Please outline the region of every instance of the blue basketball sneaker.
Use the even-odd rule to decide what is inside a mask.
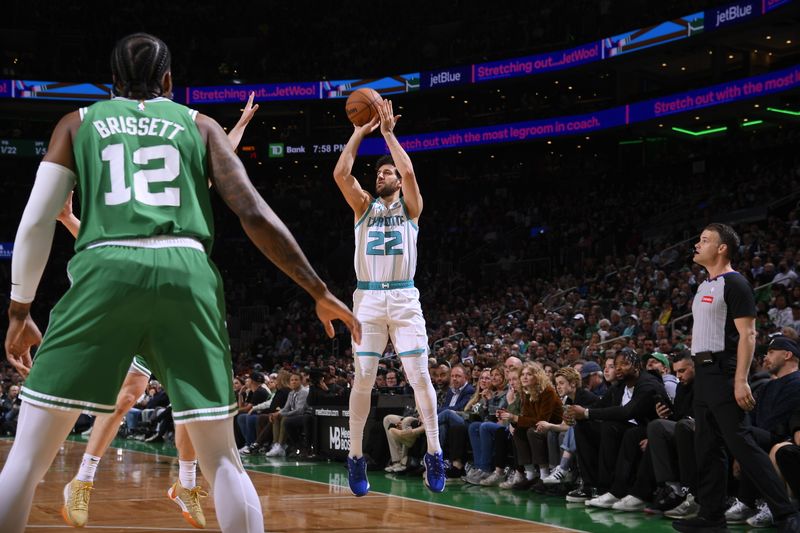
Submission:
[[[423,475],[424,485],[430,490],[435,493],[440,493],[444,491],[446,478],[445,466],[442,453],[439,452],[434,454],[426,453],[424,459],[425,471]]]
[[[365,457],[358,458],[348,457],[347,461],[349,486],[353,494],[358,497],[364,496],[368,493],[370,486],[367,477],[367,463]]]

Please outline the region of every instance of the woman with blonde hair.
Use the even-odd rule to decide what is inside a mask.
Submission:
[[[465,480],[472,484],[479,484],[483,480],[491,476],[492,472],[492,460],[494,453],[495,432],[503,427],[497,420],[497,412],[508,407],[507,397],[508,389],[502,367],[496,367],[490,371],[485,369],[480,379],[488,379],[490,386],[489,390],[484,393],[484,405],[481,410],[481,414],[479,418],[468,426],[469,439],[473,450],[475,466]],[[498,482],[503,480],[501,475]]]
[[[516,490],[525,490],[532,487],[538,478],[542,479],[550,475],[547,439],[546,434],[538,432],[536,428],[537,422],[542,421],[558,424],[562,423],[562,403],[550,381],[544,371],[527,362],[523,367],[521,374],[522,392],[521,399],[520,414],[513,417],[510,422],[515,426],[514,442],[517,453],[518,464],[523,465],[525,469],[525,479],[511,487]]]

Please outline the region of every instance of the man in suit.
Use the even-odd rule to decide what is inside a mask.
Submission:
[[[475,391],[474,387],[468,382],[467,372],[465,367],[461,364],[457,364],[450,370],[450,386],[441,405],[437,408],[438,414],[439,436],[442,447],[447,441],[447,431],[450,426],[455,425],[464,425],[465,421],[463,417],[457,413],[462,412]]]

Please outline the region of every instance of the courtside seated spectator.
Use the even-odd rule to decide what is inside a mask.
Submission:
[[[657,396],[666,397],[663,382],[641,368],[641,359],[635,351],[626,349],[619,352],[615,361],[616,371],[618,381],[605,396],[588,409],[575,405],[569,406],[567,416],[577,420],[575,431],[578,461],[584,485],[567,495],[568,502],[590,501],[592,506],[609,508],[627,494],[627,488],[631,483],[641,451],[638,443],[645,438],[647,424],[658,417],[655,406]]]

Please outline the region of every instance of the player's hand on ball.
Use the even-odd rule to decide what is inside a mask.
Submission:
[[[391,134],[397,122],[401,117],[403,115],[394,115],[393,112],[392,102],[389,100],[384,100],[382,104],[378,106],[378,111],[380,119],[381,133],[385,135]]]
[[[41,344],[42,334],[26,310],[30,308],[29,304],[18,304],[12,301],[9,311],[9,326],[5,341],[6,357],[11,364],[23,377],[27,377],[32,364],[31,347]],[[23,307],[23,311],[14,308],[17,307]]]
[[[380,123],[380,118],[377,116],[362,126],[354,126],[355,130],[364,137],[376,130]]]
[[[338,299],[328,291],[316,301],[316,312],[325,329],[327,336],[333,338],[335,333],[332,323],[333,320],[341,320],[347,327],[350,331],[353,339],[357,344],[361,342],[361,325],[350,310]]]

